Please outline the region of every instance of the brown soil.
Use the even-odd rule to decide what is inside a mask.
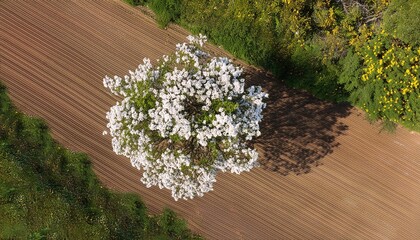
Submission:
[[[101,136],[106,125],[105,112],[117,100],[103,88],[102,79],[104,75],[121,75],[136,67],[144,57],[155,59],[174,50],[174,43],[184,42],[187,31],[172,25],[166,30],[159,29],[153,20],[139,11],[116,0],[79,1],[3,0],[0,4],[1,67],[0,76],[17,106],[26,113],[44,118],[48,123],[55,138],[70,149],[88,153],[93,161],[94,170],[105,184],[115,190],[139,193],[153,213],[161,211],[164,206],[168,206],[187,219],[192,229],[210,239],[420,239],[420,135],[400,128],[394,134],[382,133],[379,126],[369,124],[360,111],[345,105],[336,105],[318,100],[303,92],[289,89],[276,82],[266,73],[251,69],[251,81],[262,85],[271,95],[262,125],[263,136],[255,141],[261,155],[261,163],[263,167],[241,175],[219,174],[214,191],[194,200],[174,202],[168,191],[155,188],[147,189],[139,182],[140,174],[125,158],[117,156],[112,152],[109,136]],[[309,171],[312,165],[311,173],[283,175],[289,172],[304,173]],[[215,47],[210,48],[216,52],[221,52]]]

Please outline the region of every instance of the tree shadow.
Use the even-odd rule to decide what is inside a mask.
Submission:
[[[267,106],[263,113],[263,119],[260,124],[261,136],[254,140],[254,145],[260,154],[259,161],[262,168],[285,175],[291,172],[298,174],[310,172],[311,166],[318,166],[322,158],[332,152],[339,144],[336,140],[337,136],[343,134],[349,127],[339,120],[349,115],[351,106],[345,103],[333,103],[317,99],[305,91],[293,89],[287,87],[272,76],[265,72],[253,69],[246,72],[247,83],[254,85],[260,85],[265,91],[269,93],[269,98],[266,100]]]

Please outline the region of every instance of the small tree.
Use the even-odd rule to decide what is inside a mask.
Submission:
[[[110,121],[107,125],[111,133],[113,150],[118,154],[128,157],[134,167],[144,170],[141,181],[148,187],[157,185],[161,188],[171,189],[174,200],[192,198],[212,190],[217,171],[229,171],[239,174],[256,166],[258,154],[247,142],[253,138],[260,135],[259,124],[262,118],[261,112],[266,105],[261,101],[268,96],[260,87],[252,86],[245,91],[244,80],[241,76],[243,70],[224,57],[211,57],[201,49],[206,40],[205,35],[196,37],[188,36],[189,43],[177,44],[175,54],[158,59],[158,67],[153,67],[149,59],[144,59],[142,64],[128,76],[110,78],[106,76],[103,84],[114,94],[123,97],[122,101],[111,107],[106,117]]]

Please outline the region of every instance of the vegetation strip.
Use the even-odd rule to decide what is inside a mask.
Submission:
[[[203,33],[217,45],[221,45],[235,56],[273,72],[276,77],[285,80],[289,86],[305,89],[319,98],[335,101],[348,101],[364,110],[371,121],[383,120],[386,128],[393,130],[397,123],[416,131],[420,131],[420,61],[420,0],[372,0],[368,1],[354,0],[333,1],[317,0],[276,1],[270,0],[253,1],[237,0],[232,1],[170,0],[124,0],[133,5],[147,5],[155,12],[157,21],[161,26],[165,26],[170,22],[175,22],[195,33]]]

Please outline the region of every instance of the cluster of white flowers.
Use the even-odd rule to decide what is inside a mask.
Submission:
[[[250,148],[246,141],[260,135],[259,124],[262,118],[262,111],[265,106],[263,99],[269,96],[258,87],[252,86],[245,90],[244,81],[241,77],[242,69],[234,65],[229,59],[221,57],[210,58],[201,48],[206,41],[206,37],[201,35],[197,37],[188,36],[189,43],[177,44],[175,53],[171,56],[164,56],[155,69],[149,59],[144,59],[142,64],[133,72],[123,78],[116,76],[114,78],[104,77],[104,86],[114,94],[123,97],[122,101],[113,106],[107,114],[109,133],[112,137],[113,149],[116,153],[130,158],[132,165],[144,171],[141,181],[149,187],[154,185],[172,190],[172,195],[176,200],[201,196],[206,192],[211,191],[217,171],[229,171],[239,174],[256,166],[258,155],[255,149]]]

